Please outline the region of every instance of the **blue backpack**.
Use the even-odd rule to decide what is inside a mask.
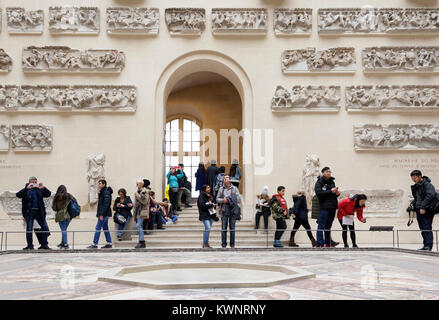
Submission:
[[[72,219],[80,215],[81,208],[78,203],[76,199],[73,197],[72,196],[69,204],[68,207],[68,212],[70,216]]]

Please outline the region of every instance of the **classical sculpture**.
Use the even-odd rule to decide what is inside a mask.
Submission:
[[[286,9],[276,8],[274,11],[274,30],[276,35],[294,35],[303,34],[307,35],[312,33],[312,9],[302,9],[298,8],[290,9]]]
[[[98,181],[105,178],[104,174],[105,154],[99,154],[97,155],[89,155],[87,159],[88,170],[87,173],[87,179],[89,187],[89,204],[95,204],[98,199]]]
[[[44,23],[44,14],[43,10],[27,11],[23,8],[17,7],[7,7],[6,10],[8,30],[8,33],[12,34],[19,33],[39,34],[43,33]]]
[[[11,135],[10,139],[12,148],[15,151],[51,151],[52,149],[53,132],[52,127],[48,126],[38,125],[12,125],[11,131]]]
[[[10,131],[10,127],[7,125],[0,125],[0,151],[9,151],[9,145]]]
[[[96,7],[83,7],[61,6],[59,7],[49,7],[49,30],[51,33],[68,34],[99,34],[99,9]]]
[[[169,32],[173,35],[200,35],[205,28],[205,9],[199,8],[169,8],[165,10],[165,19]]]
[[[222,8],[220,9],[212,9],[212,27],[213,33],[263,33],[267,33],[268,17],[267,9],[256,9],[258,8],[240,9],[235,8],[228,9]]]
[[[320,174],[320,161],[318,155],[314,154],[306,156],[304,167],[302,173],[302,182],[301,187],[305,194],[307,201],[308,208],[312,208],[312,198],[315,194],[314,188],[317,180]]]
[[[140,34],[157,35],[159,30],[159,9],[155,8],[139,8],[117,7],[113,7],[111,8],[107,8],[107,32],[110,34]]]
[[[11,70],[12,64],[12,60],[8,54],[2,49],[0,49],[0,72],[8,72]]]

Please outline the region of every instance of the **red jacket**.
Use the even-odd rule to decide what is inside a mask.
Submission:
[[[356,211],[358,220],[362,221],[363,219],[363,210],[365,206],[358,208],[354,210],[355,200],[351,200],[350,198],[345,198],[338,203],[338,212],[337,216],[339,220],[342,220],[343,216],[352,215],[354,215]]]

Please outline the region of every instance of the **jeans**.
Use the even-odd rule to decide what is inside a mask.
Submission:
[[[185,194],[186,200],[186,204],[190,204],[191,198],[191,192],[186,188],[182,189],[179,189],[178,192],[177,199],[178,197],[177,203],[178,207],[180,207],[181,199],[183,194]]]
[[[107,243],[108,244],[112,244],[111,236],[109,230],[108,223],[109,217],[107,216],[102,218],[104,219],[102,220],[98,219],[97,224],[95,229],[96,231],[94,237],[93,243],[94,245],[98,245],[99,240],[101,232],[100,233],[101,229],[104,230],[105,236]]]
[[[420,209],[416,209],[417,219],[420,230],[422,230],[421,234],[423,238],[423,243],[424,247],[432,248],[433,246],[433,232],[431,231],[422,231],[423,230],[432,230],[432,225],[434,216],[435,215],[429,212],[422,215],[419,213]]]
[[[141,217],[137,218],[137,222],[136,226],[139,232],[139,241],[144,241],[144,237],[143,224],[143,220],[144,222],[145,218],[139,218]]]
[[[128,216],[126,220],[126,223],[122,225],[120,224],[118,224],[118,231],[117,235],[118,237],[122,237],[123,234],[126,228],[127,227],[130,220],[130,216]]]
[[[354,226],[354,224],[350,225],[343,225],[342,220],[339,220],[339,222],[342,228],[342,237],[344,244],[344,245],[348,245],[347,242],[347,231],[349,227],[350,232],[350,236],[352,241],[352,243],[355,247],[356,243],[356,236]]]
[[[207,220],[202,220],[203,224],[204,224],[205,230],[203,234],[203,242],[204,244],[208,244],[209,242],[209,237],[211,228],[213,223],[213,219],[205,219]]]
[[[222,223],[222,233],[221,231],[222,246],[226,246],[227,244],[227,228],[229,225],[230,231],[230,245],[234,245],[235,243],[235,228],[236,218],[231,215],[226,215],[228,216],[223,215],[221,219]]]
[[[293,229],[291,232],[290,237],[294,237],[295,235],[295,234],[300,227],[301,226],[303,226],[305,229],[309,238],[310,239],[314,239],[312,232],[310,231],[311,229],[308,219],[301,219],[297,217],[295,218],[295,222],[293,228]]]
[[[276,229],[275,236],[275,240],[280,240],[284,232],[287,228],[287,225],[285,219],[281,218],[279,219],[275,219],[276,223]]]
[[[331,243],[331,237],[330,230],[332,226],[333,221],[335,217],[336,209],[321,209],[320,211],[320,215],[318,220],[317,243],[318,246],[322,246],[325,244],[330,245]]]
[[[71,221],[72,220],[68,218],[68,219],[59,222],[59,225],[62,232],[62,239],[61,243],[63,244],[67,244],[68,242],[67,233],[67,229]]]
[[[34,228],[34,220],[37,220],[38,223],[41,227],[40,231],[41,229],[40,237],[39,237],[41,240],[40,244],[44,247],[48,245],[48,243],[47,238],[49,234],[48,231],[49,231],[47,223],[45,219],[40,214],[39,210],[31,210],[25,219],[26,221],[26,235],[27,245],[30,247],[34,246],[33,245],[33,237],[32,233]]]

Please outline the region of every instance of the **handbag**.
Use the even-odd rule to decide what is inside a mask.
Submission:
[[[123,216],[120,214],[116,214],[115,221],[118,224],[122,225],[126,223],[127,219]]]

